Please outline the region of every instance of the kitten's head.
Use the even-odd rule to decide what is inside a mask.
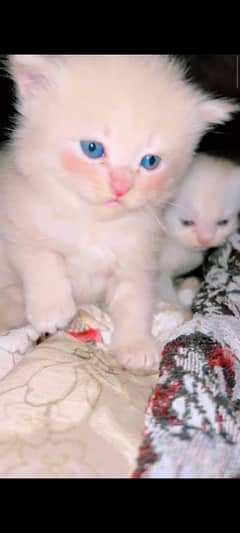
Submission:
[[[234,164],[226,160],[201,154],[203,155],[197,155],[191,166],[188,174],[181,185],[178,193],[173,200],[173,205],[165,210],[164,217],[164,223],[168,234],[187,248],[204,251],[209,248],[222,245],[226,239],[237,229],[239,223],[238,218],[238,214],[240,210],[240,166]]]
[[[167,56],[45,56],[17,55],[10,57],[10,69],[18,88],[20,119],[14,140],[16,159],[19,168],[35,185],[44,190],[51,186],[62,187],[70,194],[89,203],[104,212],[112,215],[140,208],[146,205],[163,204],[173,193],[191,161],[192,155],[202,135],[211,126],[229,119],[236,106],[228,101],[213,99],[186,81],[182,68]]]

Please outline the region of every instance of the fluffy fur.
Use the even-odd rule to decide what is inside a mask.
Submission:
[[[169,302],[178,304],[178,297],[173,285],[173,277],[192,271],[202,263],[205,251],[210,248],[221,246],[224,242],[238,227],[238,214],[240,210],[240,166],[221,158],[200,154],[195,157],[186,177],[182,183],[170,207],[166,208],[163,217],[163,221],[166,233],[164,245],[161,245],[160,260],[160,265],[161,274],[159,282],[161,295]]]
[[[112,350],[124,367],[150,367],[158,363],[159,353],[150,335],[154,302],[154,273],[160,231],[155,215],[174,193],[191,161],[193,151],[204,132],[214,124],[226,121],[236,107],[228,101],[212,99],[186,82],[181,68],[166,56],[19,56],[10,57],[10,69],[18,89],[18,106],[20,117],[12,144],[1,159],[0,200],[1,253],[0,270],[1,308],[2,327],[17,327],[28,321],[40,332],[53,332],[66,326],[83,303],[105,303],[115,323]],[[96,160],[90,159],[82,152],[80,140],[93,140],[105,144],[105,156]],[[139,165],[145,154],[155,154],[161,156],[161,164],[156,170],[148,171]]]

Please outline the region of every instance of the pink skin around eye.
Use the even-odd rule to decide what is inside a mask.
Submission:
[[[107,203],[110,205],[116,205],[120,203],[121,198],[127,195],[135,185],[135,172],[126,166],[118,166],[108,167],[95,162],[85,160],[75,149],[75,147],[69,146],[64,149],[62,157],[63,166],[68,172],[84,179],[90,180],[93,183],[98,181],[100,172],[101,172],[101,179],[106,179],[106,185],[109,186],[109,196],[112,196]],[[141,178],[141,188],[149,192],[154,192],[159,190],[165,183],[167,179],[167,170],[162,169],[158,172],[140,174],[139,178]],[[136,181],[138,181],[138,176],[136,176]]]
[[[145,190],[150,192],[152,191],[153,192],[158,190],[164,185],[167,180],[168,176],[167,174],[167,170],[162,169],[157,173],[153,172],[152,175],[150,171],[148,175],[145,174],[144,187]]]
[[[63,155],[63,164],[65,169],[69,172],[76,175],[84,175],[84,170],[88,170],[87,171],[89,177],[89,172],[91,175],[91,165],[89,165],[89,163],[85,161],[70,147],[65,149]],[[95,176],[95,170],[92,166],[94,172],[93,173]]]
[[[126,195],[133,185],[133,172],[128,167],[118,166],[110,168],[105,167],[104,170],[101,164],[101,173],[103,172],[110,189],[109,193],[113,196],[109,201],[109,203],[113,204],[119,203],[119,198]],[[86,161],[70,146],[65,149],[63,155],[63,164],[65,169],[72,174],[80,176],[87,176],[87,179],[94,181],[99,175],[100,171],[99,164],[96,164],[90,161]]]

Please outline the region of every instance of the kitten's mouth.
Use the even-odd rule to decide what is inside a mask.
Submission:
[[[122,205],[121,204],[120,200],[117,196],[116,198],[113,198],[107,201],[106,204],[110,206]]]
[[[204,252],[208,250],[211,246],[212,247],[210,244],[208,245],[199,245],[195,246],[196,251]]]
[[[209,247],[209,246],[200,245],[196,244],[188,243],[190,244],[183,243],[183,245],[187,248],[185,249],[192,250],[198,252],[202,252],[206,251]]]

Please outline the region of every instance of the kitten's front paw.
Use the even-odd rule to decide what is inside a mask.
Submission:
[[[180,302],[184,307],[185,308],[190,309],[200,287],[200,281],[197,277],[191,276],[182,281],[181,282],[177,290],[178,295],[178,299]]]
[[[77,311],[76,306],[72,298],[62,298],[56,297],[52,300],[46,296],[46,300],[38,300],[32,299],[28,301],[26,312],[27,318],[30,323],[39,333],[44,334],[46,333],[53,334],[58,330],[62,330],[69,324],[76,314]]]
[[[155,342],[152,337],[148,336],[140,337],[136,339],[123,339],[119,340],[113,338],[111,346],[111,351],[117,358],[122,367],[133,370],[142,369],[146,371],[152,370],[158,370],[159,363],[161,358],[160,349]]]

